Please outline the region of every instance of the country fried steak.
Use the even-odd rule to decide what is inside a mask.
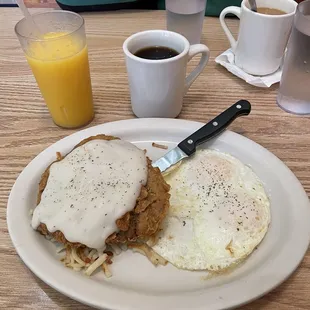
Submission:
[[[136,242],[145,242],[150,238],[155,236],[160,229],[161,224],[168,211],[170,194],[169,193],[170,187],[163,178],[159,169],[151,166],[151,161],[147,156],[148,176],[146,185],[141,187],[141,191],[136,203],[134,209],[124,215],[115,222],[119,230],[120,231],[112,233],[106,240],[106,244],[122,244]],[[72,247],[79,247],[83,246],[82,244],[69,242],[61,231],[49,232],[45,224],[41,222],[37,229],[41,234],[50,236],[59,242]],[[50,167],[53,163],[44,171],[39,184],[39,192],[37,198],[37,205],[40,203],[42,194],[47,184]],[[74,149],[92,140],[100,139],[105,140],[115,140],[120,138],[101,134],[102,135],[92,136],[82,141],[74,147]],[[60,161],[64,158],[59,153],[56,162]]]

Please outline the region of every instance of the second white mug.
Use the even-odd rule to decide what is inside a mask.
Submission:
[[[123,45],[123,49],[125,54],[130,91],[132,110],[137,117],[169,117],[174,118],[181,112],[183,101],[183,97],[197,77],[199,76],[207,64],[210,54],[208,47],[201,44],[190,45],[187,39],[183,36],[177,33],[164,30],[151,30],[137,33],[127,38]],[[152,47],[161,46],[175,50],[179,55],[170,58],[158,60],[141,58],[134,55],[136,52],[144,48]],[[186,72],[187,64],[196,54],[201,54],[201,58],[199,63],[195,69],[186,77]]]
[[[235,55],[235,64],[249,74],[258,75],[267,75],[273,73],[280,67],[290,33],[297,4],[294,0],[256,0],[257,7],[273,8],[286,12],[282,15],[270,15],[257,13],[250,10],[248,0],[242,0],[241,8],[232,6],[224,9],[220,15],[220,21],[223,29],[230,42],[233,51]],[[240,20],[239,32],[237,42],[226,25],[225,18],[227,14],[235,14]]]

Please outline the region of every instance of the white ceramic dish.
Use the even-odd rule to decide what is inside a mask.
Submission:
[[[30,209],[35,207],[38,184],[41,174],[55,157],[57,151],[65,153],[84,138],[100,133],[115,135],[132,142],[141,148],[146,148],[150,157],[154,160],[163,155],[166,151],[151,147],[151,142],[164,143],[171,148],[204,124],[182,120],[160,119],[136,119],[104,124],[78,132],[59,141],[40,153],[21,173],[12,189],[8,203],[7,219],[10,236],[18,253],[27,266],[40,278],[53,288],[70,297],[83,303],[102,309],[142,310],[149,309],[226,309],[246,303],[263,295],[284,281],[299,265],[308,247],[310,238],[310,207],[307,195],[294,175],[278,158],[262,147],[250,140],[233,132],[227,131],[211,142],[203,146],[227,152],[238,158],[244,163],[250,165],[263,182],[271,200],[272,221],[267,235],[256,251],[240,266],[232,272],[215,277],[209,278],[205,272],[194,272],[178,270],[171,265],[155,267],[142,255],[128,251],[116,257],[112,267],[113,277],[107,280],[101,272],[90,278],[66,268],[60,263],[55,252],[55,246],[33,230],[30,225]]]

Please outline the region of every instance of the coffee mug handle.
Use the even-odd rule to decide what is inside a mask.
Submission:
[[[237,42],[233,36],[231,32],[227,26],[226,21],[225,23],[225,18],[227,14],[233,14],[237,16],[240,20],[241,12],[241,8],[234,6],[229,6],[222,11],[220,15],[220,22],[223,29],[231,45],[232,50],[234,51],[236,46]]]
[[[198,54],[201,54],[200,62],[199,63],[193,71],[186,77],[185,84],[185,90],[184,94],[187,94],[186,93],[192,84],[205,68],[209,60],[210,54],[209,48],[205,45],[201,44],[195,44],[190,46],[188,57],[188,62],[195,56]]]

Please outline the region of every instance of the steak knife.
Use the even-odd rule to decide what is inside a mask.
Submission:
[[[196,152],[196,147],[201,144],[213,138],[222,132],[238,117],[244,115],[249,115],[251,110],[251,105],[248,101],[244,100],[240,100],[229,108],[216,117],[191,135],[178,144],[178,146],[173,149],[152,164],[153,167],[158,167],[162,173],[163,172],[183,159],[188,157],[192,155]]]

